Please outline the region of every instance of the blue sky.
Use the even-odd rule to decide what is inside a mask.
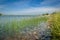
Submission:
[[[60,0],[0,0],[0,13],[1,13],[5,15],[38,15],[39,14],[48,12],[49,13],[56,11],[59,11],[60,9]]]

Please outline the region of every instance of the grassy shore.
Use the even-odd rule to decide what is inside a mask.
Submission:
[[[31,33],[29,35],[27,34],[26,35],[28,35],[27,37],[26,36],[24,36],[25,34],[25,33],[21,35],[21,34],[24,31],[26,32],[26,30],[24,30],[25,28],[29,28],[30,30],[34,30],[32,28],[36,27],[37,28],[38,27],[38,24],[41,24],[42,22],[47,22],[50,29],[51,30],[51,35],[52,35],[52,37],[51,40],[60,40],[60,12],[55,12],[49,15],[44,15],[44,16],[37,16],[37,17],[29,18],[29,19],[23,19],[19,21],[13,21],[9,23],[10,22],[3,24],[0,23],[0,38],[1,38],[1,40],[5,39],[5,40],[26,40],[25,38],[27,38],[27,40],[29,40],[29,35],[30,35],[30,37],[32,37],[33,38],[34,34],[37,35],[35,31],[34,34],[31,34]],[[34,40],[36,39],[34,38]],[[33,40],[32,38],[31,40]],[[29,32],[31,32],[29,31]],[[21,37],[23,37],[21,38]],[[38,32],[37,32],[38,33]],[[33,36],[32,36],[33,35]],[[27,38],[28,37],[28,38]]]
[[[60,40],[60,12],[56,12],[50,15],[49,24],[51,25],[49,25],[51,28],[52,40]]]
[[[47,16],[39,16],[37,17],[36,17],[28,19],[24,19],[20,21],[13,21],[9,23],[3,24],[4,25],[0,24],[0,36],[1,40],[4,38],[11,37],[13,37],[17,34],[19,34],[23,31],[21,30],[25,30],[23,29],[29,27],[29,28],[34,27],[32,28],[39,26],[37,25],[43,22],[46,22],[48,18]]]

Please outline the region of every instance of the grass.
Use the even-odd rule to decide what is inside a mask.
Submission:
[[[22,30],[25,30],[23,29],[28,27],[29,28],[33,28],[39,26],[37,25],[43,22],[47,22],[47,20],[51,31],[52,39],[50,40],[60,40],[60,12],[55,12],[51,14],[50,15],[50,16],[45,15],[43,16],[38,16],[33,18],[27,19],[23,19],[19,21],[13,21],[9,23],[1,24],[0,22],[0,38],[5,37],[5,38],[8,37],[13,37],[17,34],[15,33],[21,34],[19,33],[22,32]],[[24,34],[23,33],[23,35],[24,35]],[[19,35],[17,35],[17,36],[18,36]]]
[[[51,16],[50,21],[49,23],[51,28],[51,33],[53,37],[52,40],[60,40],[60,12],[56,12],[52,14],[51,14],[50,18]]]
[[[3,38],[9,37],[13,37],[12,38],[17,34],[21,34],[19,33],[23,31],[21,30],[25,30],[23,29],[28,27],[29,28],[33,28],[39,26],[37,25],[43,22],[47,22],[47,20],[50,27],[52,38],[51,40],[60,40],[60,12],[55,12],[51,14],[50,15],[50,16],[45,15],[43,16],[38,16],[33,18],[27,19],[23,19],[19,21],[14,20],[16,21],[12,21],[9,23],[10,22],[3,24],[0,23],[0,38],[2,38],[1,40],[3,40]],[[21,35],[16,35],[19,36]],[[23,35],[24,35],[24,34],[23,33]]]
[[[47,20],[47,17],[40,17],[38,18],[37,16],[36,18],[28,19],[29,20],[24,20],[20,21],[20,26],[25,27],[30,26],[34,26],[34,27],[38,25],[40,23]]]
[[[20,33],[21,31],[22,30],[27,27],[37,27],[38,25],[39,24],[44,21],[44,22],[47,21],[48,17],[44,16],[40,17],[37,17],[29,19],[25,19],[20,21],[12,21],[11,23],[7,23],[3,25],[1,23],[0,26],[0,38],[2,36],[6,37],[10,36],[13,37],[16,33]]]

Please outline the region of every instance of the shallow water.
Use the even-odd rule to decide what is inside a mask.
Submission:
[[[19,21],[23,19],[28,19],[36,16],[23,16],[17,15],[13,16],[12,14],[12,16],[6,15],[4,16],[0,16],[0,23],[8,22],[15,21]]]

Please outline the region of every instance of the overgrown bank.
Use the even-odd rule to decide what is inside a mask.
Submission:
[[[55,12],[49,15],[39,16],[33,18],[30,18],[30,19],[25,19],[20,21],[13,21],[9,23],[10,22],[3,24],[0,23],[0,39],[3,40],[5,39],[5,40],[40,40],[41,38],[44,38],[46,34],[49,35],[49,34],[46,33],[50,33],[51,34],[51,36],[46,36],[46,40],[49,40],[49,39],[47,39],[48,37],[51,37],[51,40],[60,40],[60,12]],[[50,30],[51,32],[46,32],[49,31],[49,30],[46,30],[46,29],[50,28]],[[42,33],[41,34],[44,34],[44,35],[42,35],[42,37],[41,37],[41,35],[40,35],[40,30]],[[47,23],[47,22],[49,22]],[[44,30],[42,31],[42,30]],[[46,27],[47,27],[47,28]],[[46,28],[46,29],[45,28]]]
[[[60,12],[55,12],[51,14],[50,17],[49,21],[49,25],[51,29],[51,31],[52,39],[50,40],[60,40]]]
[[[26,33],[26,29],[24,28],[30,28],[28,29],[33,30],[34,27],[38,27],[38,23],[39,24],[43,22],[46,22],[48,18],[47,16],[38,16],[40,17],[30,18],[32,19],[27,19],[19,21],[13,21],[9,23],[4,24],[0,24],[0,36],[1,40],[5,40],[3,39],[8,40],[15,40],[13,39],[19,40],[17,39],[21,40],[19,39],[23,36],[24,39],[25,37],[24,36],[25,34],[22,35],[19,33],[23,32],[24,34],[24,30]],[[33,39],[32,38],[32,40],[33,40]]]

